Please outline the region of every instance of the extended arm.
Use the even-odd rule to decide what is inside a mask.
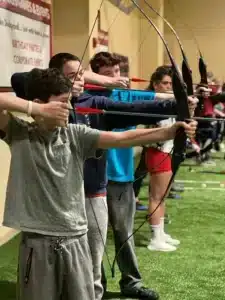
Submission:
[[[196,130],[197,124],[196,120],[191,122],[191,123],[187,124],[183,122],[178,122],[173,125],[169,127],[156,128],[152,129],[140,129],[132,130],[121,132],[101,132],[100,137],[98,143],[98,147],[103,149],[114,148],[125,148],[130,147],[164,141],[174,139],[176,133],[179,128],[182,127],[184,128],[187,135],[191,138],[194,136]]]
[[[165,114],[173,115],[176,114],[176,102],[167,100],[163,101],[136,101],[133,103],[115,102],[108,98],[100,96],[96,97],[92,107],[102,109],[108,111],[133,112],[142,113]],[[145,125],[154,124],[163,119],[161,118],[143,117],[139,117],[118,115],[105,115],[105,124],[107,125],[107,129],[110,130],[116,128],[124,128],[130,126],[134,126],[142,124]]]
[[[145,113],[175,115],[177,114],[176,101],[165,100],[163,101],[136,101],[132,103],[117,102],[113,101],[107,97],[95,96],[95,101],[93,101],[92,108],[97,108],[102,109],[108,111],[113,111],[143,113]],[[105,115],[106,125],[108,125],[108,130],[116,128],[124,128],[124,127],[140,125],[140,124],[147,125],[154,124],[164,119],[159,116],[158,118],[148,117],[143,117],[125,116],[119,115]],[[193,97],[189,97],[189,108],[190,112],[195,110],[198,100],[197,98]]]
[[[57,101],[57,97],[53,96],[52,100],[56,100],[45,104],[40,104],[35,102],[31,102],[6,93],[0,93],[0,130],[5,131],[7,127],[10,118],[8,112],[12,111],[15,112],[28,113],[29,104],[31,106],[29,110],[32,116],[41,116],[47,118],[60,120],[65,121],[68,117],[68,104],[63,102]]]

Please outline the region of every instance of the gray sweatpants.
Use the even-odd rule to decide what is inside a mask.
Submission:
[[[58,237],[48,236],[32,233],[22,233],[22,237],[19,254],[18,277],[18,300],[73,300],[77,299],[86,300],[95,300],[94,291],[92,265],[90,251],[86,234],[81,236],[73,237]]]
[[[94,280],[95,300],[101,300],[104,292],[103,287],[101,282],[102,274],[101,266],[103,258],[106,241],[107,236],[108,220],[108,212],[106,200],[106,197],[96,197],[90,198],[86,197],[86,210],[88,221],[88,239],[91,252],[93,266]]]
[[[124,242],[133,232],[134,218],[136,206],[133,188],[133,183],[124,183],[109,181],[107,189],[107,200],[109,215],[109,221],[112,226],[114,234],[115,245],[116,253],[117,253]],[[121,290],[130,288],[136,286],[141,287],[141,276],[138,269],[138,265],[134,247],[134,241],[133,236],[123,247],[118,257],[117,262],[118,266],[120,270],[121,274],[120,286]],[[104,274],[103,282],[107,281],[106,280]]]

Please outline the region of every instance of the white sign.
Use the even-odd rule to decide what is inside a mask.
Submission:
[[[34,68],[47,68],[51,52],[51,5],[40,0],[0,0],[0,47],[1,51],[0,56],[0,63],[1,67],[0,78],[0,87],[11,87],[10,80],[13,73],[18,72],[29,71]]]
[[[97,53],[102,52],[108,52],[109,50],[109,45],[108,47],[109,42],[108,41],[108,32],[101,30],[99,30],[98,33],[98,39],[95,39],[96,44],[96,48],[95,52]]]

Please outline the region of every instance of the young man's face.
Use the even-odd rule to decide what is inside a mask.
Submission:
[[[166,75],[165,75],[160,82],[154,83],[154,88],[155,92],[162,93],[164,93],[172,90],[172,80],[170,76]]]
[[[70,60],[72,61],[67,61],[64,65],[62,70],[65,76],[69,78],[71,81],[71,82],[74,82],[74,83],[73,88],[73,96],[74,96],[78,97],[80,94],[84,92],[84,71],[79,61],[74,61]],[[75,77],[76,79],[75,83],[74,81]]]
[[[120,67],[117,63],[117,65],[111,66],[104,66],[100,68],[98,74],[110,77],[120,77]]]

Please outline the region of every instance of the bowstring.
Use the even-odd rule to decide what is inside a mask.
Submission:
[[[118,10],[111,22],[108,27],[106,31],[105,29],[103,32],[103,38],[102,36],[100,40],[104,41],[105,38],[109,33],[116,20],[117,20],[121,12],[119,9]],[[100,16],[100,9],[99,9],[97,14],[97,18],[96,23],[97,21]],[[86,69],[88,68],[89,64],[89,62],[85,68]]]
[[[72,92],[73,86],[77,78],[83,62],[89,43],[100,14],[101,9],[103,5],[104,0],[102,0],[99,8],[96,15],[91,31],[88,37],[88,39],[86,43],[85,48],[83,52],[82,57],[79,64],[78,70],[74,76],[68,98],[68,102],[69,104],[72,98]],[[110,262],[109,255],[107,249],[106,243],[104,241],[99,224],[97,220],[97,217],[94,210],[92,203],[91,204],[92,212],[93,212],[100,236],[104,247],[104,251],[106,255],[109,266],[111,271],[112,271],[113,268]],[[104,33],[102,40],[104,40],[104,39],[112,27],[115,22],[118,18],[118,17],[121,12],[119,9],[116,15],[113,19],[108,28],[106,32],[105,30]],[[108,213],[108,210],[105,203],[104,202],[104,206],[107,213]],[[74,108],[76,113],[76,107],[74,103]],[[101,157],[97,158],[100,159]]]
[[[165,200],[165,198],[169,191],[178,169],[175,169],[173,173],[168,184],[163,196],[158,204],[151,214],[148,214],[145,219],[139,227],[134,230],[132,234],[128,236],[128,237],[123,243],[119,250],[116,254],[112,265],[112,277],[115,277],[115,264],[118,257],[125,244],[127,243],[129,239],[135,235],[152,216],[158,209]],[[180,71],[174,60],[170,51],[167,43],[164,39],[162,34],[155,24],[154,23],[144,12],[136,2],[137,1],[131,0],[136,7],[146,18],[151,24],[159,35],[166,49],[174,70],[175,70],[179,78],[179,79],[183,81],[181,75]],[[180,134],[178,132],[183,133],[179,129],[176,135]],[[168,157],[169,153],[165,159],[164,157],[164,160]],[[176,146],[173,146],[173,151],[175,147]]]
[[[166,190],[160,202],[151,214],[146,215],[146,220],[133,232],[123,243],[123,244],[117,253],[114,260],[112,265],[111,265],[108,252],[107,251],[106,244],[104,243],[104,239],[101,232],[94,209],[92,203],[91,204],[92,209],[101,239],[104,247],[104,251],[106,255],[108,263],[112,273],[112,277],[116,276],[115,275],[114,268],[116,260],[119,254],[123,247],[130,238],[135,234],[156,211],[164,201],[164,199],[168,192],[170,188],[170,186],[173,181],[175,175],[174,173],[171,177],[170,181]],[[73,86],[76,80],[82,65],[90,40],[96,24],[98,20],[101,8],[103,4],[104,0],[101,1],[100,8],[99,8],[90,33],[87,41],[85,47],[78,69],[73,79],[71,89],[69,93],[68,101],[69,103],[72,97],[72,92]],[[172,153],[174,148],[174,146],[164,159],[156,166],[155,165],[153,169],[154,169],[158,168]],[[109,32],[109,30],[115,22],[119,15],[120,11],[116,14],[116,16],[111,23],[108,30]],[[104,37],[101,39],[104,39],[107,33],[107,31],[104,32]],[[144,41],[143,39],[142,43],[143,45]],[[140,48],[139,46],[139,52],[140,50],[141,46]],[[105,209],[107,210],[106,206]],[[76,111],[76,106],[75,109]],[[125,192],[124,190],[123,193]]]
[[[101,2],[98,10],[96,16],[86,43],[85,46],[77,71],[73,78],[71,87],[69,92],[68,101],[69,106],[71,107],[71,100],[73,96],[72,94],[73,90],[73,86],[76,81],[76,80],[81,69],[84,58],[90,41],[92,35],[97,22],[99,17],[99,14],[105,0],[102,0]],[[100,227],[98,222],[97,219],[92,203],[91,202],[91,206],[94,217],[98,228],[99,234],[103,244],[104,249],[104,253],[106,254],[107,261],[109,265],[110,269],[112,269],[112,266],[110,261],[108,252],[106,247],[106,243],[104,243],[104,239],[102,235]],[[84,174],[81,166],[79,164],[79,168],[82,175],[83,173],[83,182],[84,180]],[[76,104],[74,101],[74,109],[76,114]]]
[[[125,245],[129,240],[131,238],[144,226],[146,222],[150,220],[151,218],[159,208],[165,200],[165,198],[167,195],[170,189],[176,175],[177,171],[174,171],[170,179],[166,189],[160,201],[153,211],[151,213],[146,215],[145,219],[133,232],[133,233],[128,236],[123,243],[119,250],[116,254],[113,262],[111,271],[113,279],[115,276],[115,264],[120,253]],[[169,157],[172,153],[174,149],[174,145],[173,148],[171,150],[159,165]],[[177,135],[178,135],[182,133],[182,128],[180,131],[179,128],[176,134]],[[159,166],[154,166],[154,170],[155,169]],[[143,176],[143,175],[139,177],[142,178]],[[147,171],[146,174],[148,173]]]
[[[73,78],[72,83],[72,85],[69,94],[68,101],[70,101],[72,97],[72,94],[73,86],[78,76],[80,70],[82,66],[83,61],[91,38],[97,22],[98,20],[99,14],[103,4],[105,0],[102,0],[100,4],[100,6],[98,10],[93,24],[90,32],[86,43],[85,46],[82,56],[80,60],[80,61],[77,72],[76,73]]]

